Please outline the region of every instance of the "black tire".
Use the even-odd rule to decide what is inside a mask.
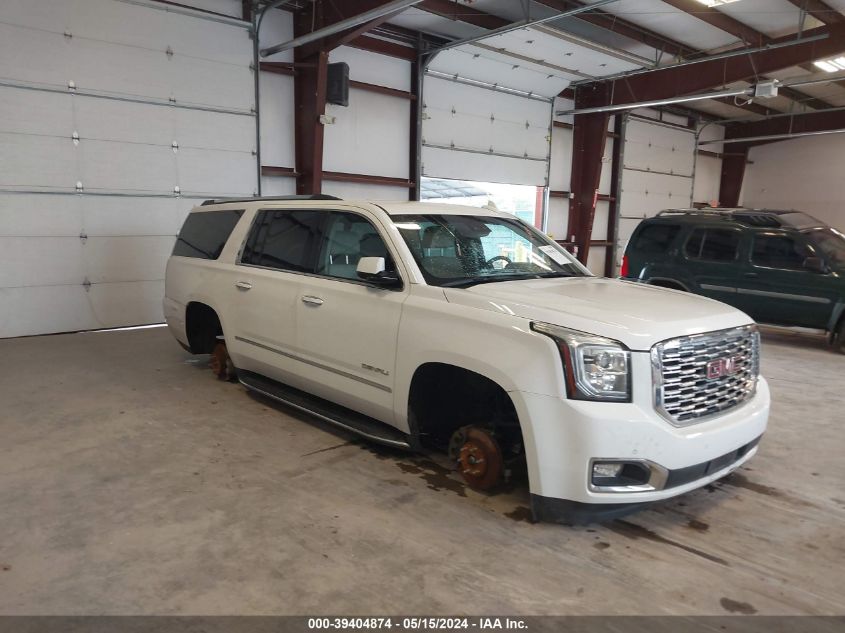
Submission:
[[[840,321],[839,325],[837,329],[833,344],[833,349],[840,353],[845,354],[845,316]]]

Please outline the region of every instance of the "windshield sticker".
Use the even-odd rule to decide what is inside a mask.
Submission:
[[[541,246],[540,245],[539,250],[545,254],[556,263],[559,265],[565,265],[569,263],[565,256],[553,246],[549,245]]]

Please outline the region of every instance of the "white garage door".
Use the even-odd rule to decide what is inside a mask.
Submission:
[[[548,186],[552,107],[554,98],[576,77],[559,67],[540,61],[533,61],[519,52],[528,35],[521,30],[499,35],[438,53],[430,63],[423,85],[422,169],[425,176],[475,181],[542,186]],[[559,46],[559,40],[532,30],[529,39],[537,47],[542,45]]]
[[[625,127],[619,225],[617,235],[617,253],[620,260],[631,234],[642,219],[656,215],[660,211],[671,208],[686,208],[691,204],[695,166],[695,135],[693,130],[666,123],[652,122],[630,115]]]
[[[135,0],[4,0],[0,5],[0,337],[17,336],[158,322],[162,320],[161,307],[165,263],[185,214],[200,198],[253,195],[257,187],[251,39],[244,24]]]

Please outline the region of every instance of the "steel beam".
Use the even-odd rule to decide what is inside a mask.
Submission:
[[[719,194],[719,206],[726,207],[738,207],[747,162],[749,149],[748,144],[736,147],[732,147],[730,152],[723,152],[722,157],[722,164]]]
[[[610,245],[606,247],[605,260],[605,276],[613,276],[616,263],[616,240],[619,222],[621,189],[623,170],[623,154],[626,123],[626,115],[616,115],[614,122],[614,132],[615,138],[613,146],[611,166],[610,201],[606,235],[607,241]]]
[[[321,193],[322,183],[322,165],[324,130],[320,118],[325,112],[327,77],[328,53],[323,51],[302,59],[298,49],[294,52],[297,63],[297,72],[294,79],[295,107],[295,152],[297,179],[296,193],[300,195]]]
[[[567,239],[574,237],[576,255],[581,262],[586,264],[589,253],[591,237],[602,167],[602,160],[608,133],[609,113],[595,113],[575,116],[573,132],[573,141],[571,179],[572,195],[569,206],[569,219]]]
[[[422,59],[418,54],[416,59],[411,62],[410,76],[411,100],[409,112],[409,151],[408,174],[411,185],[409,192],[409,200],[418,201],[421,197],[421,150],[422,128],[422,113],[423,109],[422,100],[424,73],[424,64]]]
[[[585,107],[622,104],[641,101],[666,99],[693,94],[698,91],[750,79],[813,60],[839,55],[845,52],[845,24],[830,26],[827,38],[805,42],[801,42],[789,47],[760,51],[743,56],[699,62],[695,66],[694,72],[685,67],[659,69],[629,77],[603,82],[599,80],[594,84],[605,86],[606,90],[589,90],[588,97],[580,100]],[[581,93],[586,86],[579,86],[576,96]]]
[[[769,139],[753,140],[754,137],[762,137],[830,131],[845,128],[845,109],[836,109],[831,111],[811,112],[789,116],[779,116],[769,119],[749,122],[728,126],[725,133],[725,139],[749,139],[748,146],[761,145],[771,141]],[[736,145],[731,144],[731,151],[735,151]]]

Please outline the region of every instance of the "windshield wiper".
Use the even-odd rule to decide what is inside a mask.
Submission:
[[[539,278],[538,274],[530,273],[514,275],[498,275],[483,277],[475,277],[447,282],[439,285],[443,287],[466,288],[478,284],[518,280],[533,279]]]
[[[561,277],[565,278],[568,277],[572,277],[583,276],[574,273],[570,273],[561,271],[556,272],[542,273],[538,273],[538,278],[556,278]]]

